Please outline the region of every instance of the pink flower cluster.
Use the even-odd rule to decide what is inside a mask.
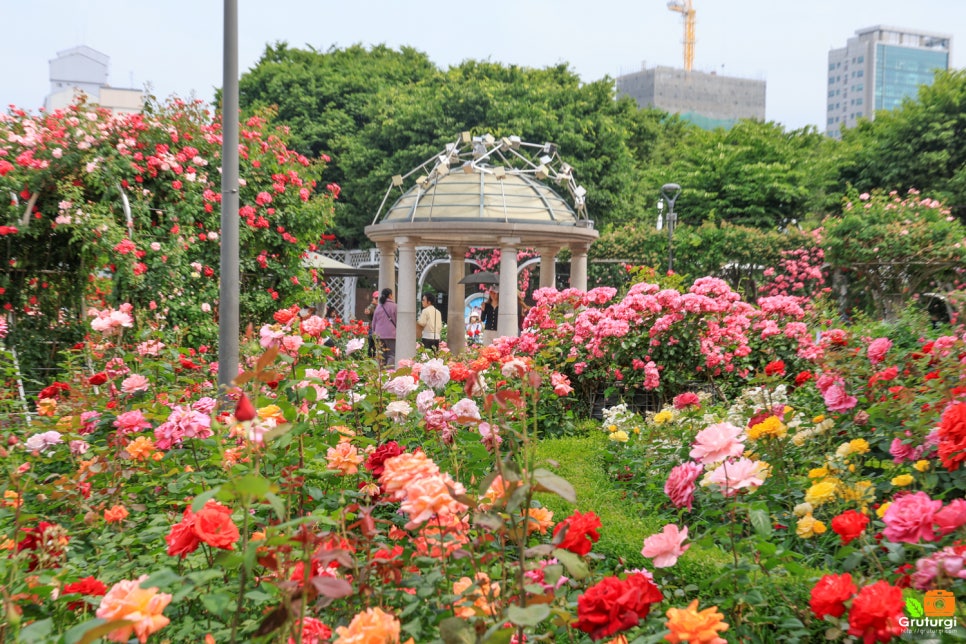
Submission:
[[[401,508],[410,517],[406,529],[413,529],[436,516],[443,519],[461,514],[467,510],[466,506],[455,499],[454,495],[465,494],[465,489],[448,474],[440,471],[438,466],[422,452],[412,453],[404,453],[385,460],[383,473],[379,478],[379,482],[386,494],[394,500],[401,502]]]
[[[895,543],[916,543],[937,541],[940,537],[953,532],[966,523],[966,500],[956,498],[944,507],[941,500],[934,500],[925,492],[920,491],[899,496],[891,503],[883,516],[883,522],[887,525],[882,536]]]

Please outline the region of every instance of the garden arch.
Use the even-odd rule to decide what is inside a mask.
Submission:
[[[514,136],[497,139],[490,134],[473,137],[466,131],[442,151],[406,174],[394,176],[372,224],[365,229],[366,236],[378,246],[380,256],[379,289],[396,286],[396,255],[398,251],[397,322],[396,360],[413,358],[416,349],[417,281],[415,250],[418,245],[445,248],[450,258],[448,293],[448,344],[455,355],[465,348],[464,290],[464,259],[469,248],[500,248],[500,290],[504,295],[517,293],[517,251],[534,247],[540,255],[540,287],[555,285],[555,256],[565,246],[571,251],[571,288],[587,290],[587,252],[598,235],[586,213],[586,190],[575,181],[573,168],[560,160],[555,143],[529,144]],[[517,336],[517,297],[503,295],[498,317],[498,336]],[[567,189],[573,206],[543,181],[550,180]],[[386,209],[389,198],[396,191],[402,194]]]

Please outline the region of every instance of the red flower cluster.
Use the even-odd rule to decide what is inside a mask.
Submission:
[[[944,466],[950,471],[955,471],[966,458],[966,403],[958,402],[949,406],[942,415],[939,425],[939,442],[938,449],[940,458]]]
[[[860,637],[867,643],[875,642],[890,642],[894,636],[902,634],[906,629],[899,621],[904,615],[905,604],[902,593],[902,589],[881,580],[861,589],[853,600],[849,615],[849,634]]]
[[[828,615],[835,617],[841,617],[846,609],[845,603],[857,592],[857,587],[853,582],[850,573],[840,575],[828,574],[822,577],[812,589],[809,605],[817,618],[821,619]]]
[[[600,519],[593,511],[581,514],[577,509],[573,514],[562,521],[555,526],[553,532],[555,538],[561,530],[567,529],[559,543],[560,547],[582,556],[588,554],[592,548],[593,544],[599,540],[598,528],[603,527]]]
[[[854,510],[848,510],[833,518],[831,522],[831,526],[834,532],[840,536],[842,545],[846,545],[860,536],[864,531],[869,522],[869,518],[865,515]]]
[[[192,512],[190,507],[185,509],[182,521],[172,527],[165,539],[168,545],[167,555],[183,557],[197,549],[198,545],[203,542],[213,547],[231,550],[240,537],[240,533],[231,518],[231,509],[213,500],[209,500],[197,514]]]
[[[589,634],[592,640],[596,641],[633,627],[648,615],[651,605],[662,600],[664,596],[648,577],[640,573],[635,573],[622,580],[614,576],[606,577],[588,589],[578,600],[578,620],[572,625],[577,629]]]
[[[765,367],[765,374],[769,376],[777,375],[781,376],[785,374],[786,367],[784,362],[781,360],[778,360],[767,363]]]
[[[66,394],[70,392],[70,385],[62,382],[55,382],[40,391],[38,395],[38,399],[49,398],[57,398],[60,396],[60,392],[64,392]]]
[[[387,459],[403,454],[404,450],[396,441],[390,441],[381,445],[370,455],[365,463],[365,467],[371,472],[374,478],[379,478],[382,474],[384,470],[384,464]]]
[[[69,583],[64,586],[62,593],[64,595],[77,594],[87,596],[104,596],[107,591],[107,587],[104,583],[92,576],[89,576],[78,580],[77,582]],[[70,610],[76,610],[86,606],[85,601],[74,601],[68,603],[67,608]]]

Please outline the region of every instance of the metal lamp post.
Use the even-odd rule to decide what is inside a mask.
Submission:
[[[668,206],[667,222],[668,238],[668,273],[671,273],[673,269],[673,233],[676,222],[676,214],[674,211],[674,204],[681,192],[681,186],[674,183],[663,184],[661,191],[662,197]],[[661,205],[659,201],[659,225],[660,223],[660,214],[662,210]]]

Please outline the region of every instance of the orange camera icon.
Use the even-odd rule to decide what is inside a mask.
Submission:
[[[955,598],[952,592],[945,590],[931,590],[924,594],[923,605],[925,616],[930,617],[952,617],[955,613]]]

